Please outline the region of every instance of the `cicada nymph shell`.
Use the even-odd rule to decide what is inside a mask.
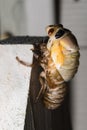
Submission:
[[[43,69],[43,70],[40,75],[41,90],[40,91],[38,97],[42,92],[43,97],[43,101],[45,105],[48,109],[55,109],[60,106],[62,102],[64,99],[66,92],[67,88],[66,81],[68,81],[73,78],[76,73],[78,69],[79,63],[79,47],[77,43],[77,41],[74,35],[68,30],[62,27],[64,26],[60,25],[51,25],[46,28],[49,38],[47,45],[45,44],[40,44],[39,49],[40,52],[39,59],[40,64]]]
[[[43,70],[40,75],[40,82],[42,86],[43,90],[42,88],[43,92],[42,90],[43,97],[43,101],[45,105],[48,109],[54,109],[58,107],[59,105],[60,107],[60,105],[63,100],[66,93],[66,84],[64,80],[60,74],[57,70],[53,61],[52,60],[51,55],[50,57],[50,53],[45,45],[42,44],[41,47],[42,50],[44,50],[43,54],[43,58],[41,60],[40,65],[42,66]]]

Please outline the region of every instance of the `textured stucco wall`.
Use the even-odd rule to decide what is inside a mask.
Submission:
[[[19,63],[18,62],[15,57],[18,56],[25,61],[27,61],[30,63],[32,63],[32,53],[30,49],[33,48],[32,45],[0,45],[0,130],[23,130],[24,128],[24,124],[26,112],[27,101],[29,88],[30,78],[31,72],[31,68],[29,67],[24,66]]]

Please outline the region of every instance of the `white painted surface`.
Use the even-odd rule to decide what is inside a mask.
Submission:
[[[24,126],[24,123],[26,111],[27,102],[29,87],[31,71],[31,68],[29,67],[24,66],[19,63],[18,62],[15,58],[17,56],[19,56],[22,60],[27,61],[31,63],[32,63],[32,53],[30,49],[34,47],[32,45],[0,45],[0,130],[23,130]]]

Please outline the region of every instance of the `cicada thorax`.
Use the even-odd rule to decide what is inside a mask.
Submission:
[[[66,88],[67,90],[66,84],[64,80],[56,68],[54,62],[53,63],[52,59],[50,55],[50,53],[47,48],[47,47],[42,45],[41,48],[43,52],[43,56],[41,57],[44,57],[40,60],[42,61],[40,62],[43,69],[43,72],[41,73],[40,78],[41,83],[44,91],[43,92],[43,101],[45,106],[49,109],[55,109],[59,106],[60,106],[62,102],[64,99],[64,97],[66,93]],[[45,74],[42,75],[42,73],[43,73]],[[43,80],[43,84],[42,82]]]

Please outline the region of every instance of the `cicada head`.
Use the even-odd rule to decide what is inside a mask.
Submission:
[[[50,50],[50,48],[52,45],[54,40],[55,40],[61,37],[65,34],[65,32],[63,28],[63,25],[61,24],[57,24],[59,25],[50,25],[46,27],[46,31],[49,37],[49,39],[47,45],[48,50]]]
[[[49,37],[54,36],[55,36],[55,35],[58,31],[59,29],[63,28],[63,25],[59,24],[60,25],[50,25],[46,27],[46,31]]]

